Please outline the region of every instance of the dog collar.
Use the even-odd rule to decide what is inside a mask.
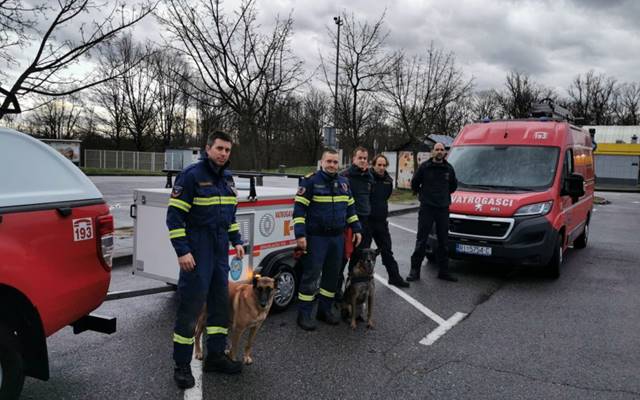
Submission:
[[[349,277],[349,281],[352,283],[362,283],[371,281],[374,278],[371,276],[367,276],[363,277]]]

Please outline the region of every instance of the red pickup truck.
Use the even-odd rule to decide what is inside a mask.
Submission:
[[[92,182],[74,165],[51,147],[27,135],[11,130],[0,128],[0,168],[3,178],[0,183],[0,399],[13,399],[20,395],[25,375],[47,380],[49,373],[46,338],[67,325],[73,325],[75,334],[88,329],[108,333],[115,332],[115,320],[89,314],[103,302],[109,286],[114,239],[114,227],[113,218],[101,194]]]

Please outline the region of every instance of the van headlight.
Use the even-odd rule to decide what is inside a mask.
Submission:
[[[524,216],[541,215],[545,215],[551,211],[553,205],[553,201],[544,202],[527,205],[519,208],[513,216]]]

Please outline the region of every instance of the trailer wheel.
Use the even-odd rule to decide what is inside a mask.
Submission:
[[[556,242],[554,252],[546,267],[546,274],[548,278],[555,279],[559,278],[561,265],[563,261],[563,238],[561,234],[559,234]]]
[[[271,309],[275,312],[280,312],[285,310],[294,301],[295,295],[297,292],[297,284],[298,284],[294,270],[289,265],[281,264],[275,268],[275,273],[273,277],[276,281],[277,286],[276,291]]]
[[[0,322],[0,399],[18,399],[25,379],[23,367],[23,361],[22,356],[19,350],[19,345],[18,338]]]

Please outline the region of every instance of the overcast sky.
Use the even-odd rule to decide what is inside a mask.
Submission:
[[[502,87],[507,72],[515,69],[529,74],[539,83],[556,89],[563,95],[572,78],[591,69],[615,77],[620,81],[638,81],[640,68],[640,0],[567,0],[563,1],[489,0],[352,0],[348,2],[334,1],[257,0],[256,5],[263,28],[268,28],[277,15],[285,16],[293,11],[294,27],[292,45],[297,55],[304,60],[308,70],[319,65],[319,52],[332,58],[335,54],[326,29],[335,29],[333,17],[343,12],[353,13],[356,18],[374,22],[386,10],[385,24],[390,33],[387,43],[390,49],[404,49],[409,53],[424,53],[431,40],[440,48],[454,52],[459,65],[468,76],[474,78],[477,90]],[[228,0],[224,4],[229,11],[237,2]]]
[[[390,33],[386,44],[390,50],[404,49],[408,54],[424,54],[431,41],[438,47],[454,53],[458,64],[468,78],[473,77],[477,90],[503,87],[506,72],[516,70],[529,74],[536,82],[555,89],[563,96],[573,77],[591,70],[615,77],[619,82],[639,81],[640,61],[640,0],[562,0],[558,1],[494,0],[350,0],[348,4],[333,0],[255,0],[260,23],[267,32],[277,16],[286,17],[291,11],[294,19],[292,46],[297,56],[304,60],[307,70],[312,71],[318,66],[320,53],[332,60],[336,56],[326,29],[336,30],[333,17],[345,12],[353,14],[356,19],[374,22],[386,11],[385,26]],[[138,39],[151,38],[159,41],[162,29],[153,17],[147,17],[136,29],[134,35]],[[225,11],[232,12],[240,0],[227,0],[224,4]],[[32,49],[25,49],[19,55],[24,67]],[[77,32],[77,26],[66,26],[66,32]]]

